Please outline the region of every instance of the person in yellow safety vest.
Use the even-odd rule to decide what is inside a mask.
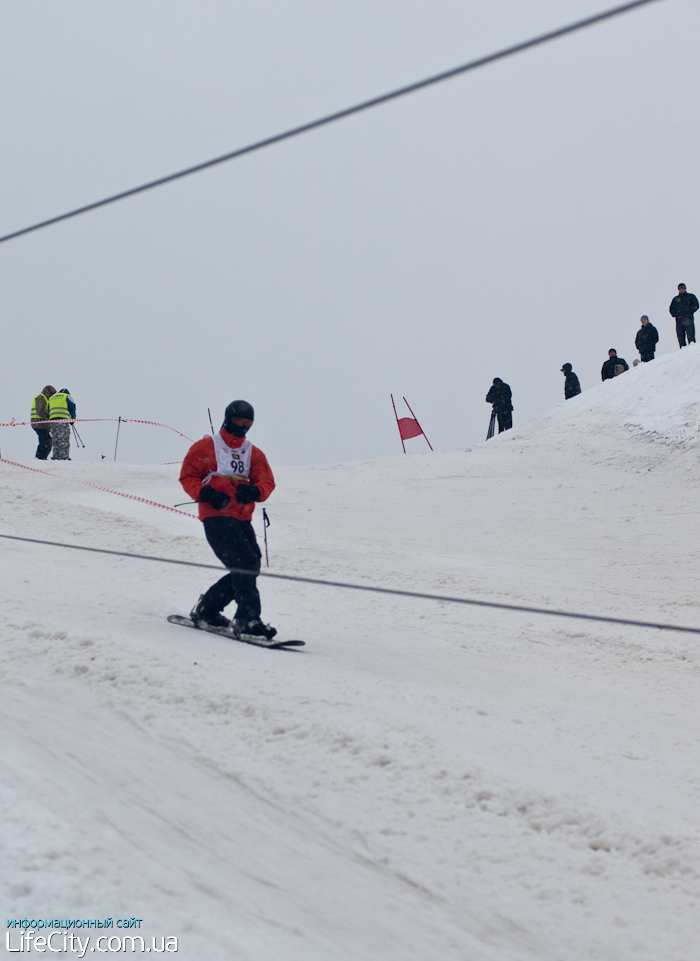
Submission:
[[[69,422],[76,418],[76,406],[67,388],[59,390],[49,398],[49,409],[50,431],[53,448],[52,460],[70,460],[70,432],[71,426]]]
[[[38,445],[35,457],[39,459],[46,460],[52,448],[52,443],[49,425],[49,399],[56,394],[56,389],[49,384],[34,399],[31,410],[31,424],[37,435]]]

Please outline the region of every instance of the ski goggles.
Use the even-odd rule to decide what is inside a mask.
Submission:
[[[250,428],[253,424],[253,420],[251,419],[240,417],[234,417],[229,422],[237,426]]]

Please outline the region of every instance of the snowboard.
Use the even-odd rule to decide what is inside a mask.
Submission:
[[[279,649],[305,646],[304,640],[293,640],[281,639],[277,636],[270,639],[254,635],[240,634],[233,629],[213,626],[198,625],[189,617],[177,615],[170,615],[167,619],[170,623],[214,633],[229,639],[262,647]]]

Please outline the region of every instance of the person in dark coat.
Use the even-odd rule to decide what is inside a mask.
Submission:
[[[695,335],[694,314],[700,307],[697,297],[693,294],[687,292],[686,285],[682,283],[678,285],[678,295],[674,297],[669,307],[669,311],[676,321],[676,331],[680,348],[686,345],[686,337],[688,344],[694,343],[696,339]]]
[[[623,372],[629,370],[629,366],[623,358],[618,357],[615,349],[609,349],[609,360],[604,363],[601,370],[601,376],[603,381],[613,378]]]
[[[581,393],[581,389],[579,380],[577,376],[573,371],[571,363],[565,363],[561,369],[565,376],[565,399],[569,399]]]
[[[499,433],[512,428],[512,413],[513,409],[511,388],[499,378],[494,378],[492,386],[486,396],[486,402],[493,404],[493,409],[496,414],[498,422]]]
[[[641,326],[636,335],[635,344],[640,354],[641,362],[648,362],[654,359],[655,351],[659,337],[657,329],[650,323],[647,315],[642,315],[641,320]]]

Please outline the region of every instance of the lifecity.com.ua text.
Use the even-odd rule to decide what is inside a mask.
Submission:
[[[78,958],[83,958],[87,952],[112,953],[131,951],[152,953],[178,952],[178,939],[174,937],[160,937],[152,936],[150,946],[142,935],[112,935],[102,934],[97,936],[94,944],[91,944],[91,935],[87,934],[83,937],[72,932],[54,930],[49,934],[38,934],[31,930],[20,931],[6,931],[6,951],[12,953],[53,953],[76,954]]]

